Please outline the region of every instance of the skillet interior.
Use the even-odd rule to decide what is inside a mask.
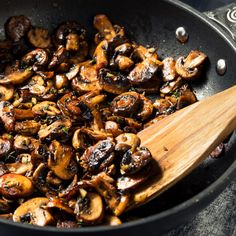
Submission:
[[[87,28],[89,32],[94,32],[92,28],[92,20],[94,15],[98,13],[106,13],[112,21],[125,27],[131,36],[138,42],[145,45],[151,45],[157,47],[160,57],[171,55],[177,56],[186,54],[193,49],[199,49],[208,55],[210,59],[207,66],[207,71],[201,83],[195,82],[192,86],[196,92],[199,99],[210,95],[225,89],[235,84],[234,77],[236,68],[232,59],[235,55],[235,50],[229,42],[212,27],[194,13],[179,6],[181,3],[171,3],[172,1],[141,0],[139,1],[132,0],[126,1],[121,0],[117,1],[95,0],[53,0],[41,1],[37,0],[13,1],[1,1],[0,18],[1,27],[9,16],[23,14],[29,17],[34,25],[54,28],[59,23],[66,20],[76,20],[80,22]],[[156,215],[151,219],[147,218],[131,223],[125,224],[120,227],[111,229],[113,234],[124,232],[128,233],[135,230],[138,235],[148,231],[147,227],[149,222],[153,220],[157,223],[154,236],[157,232],[168,228],[184,220],[195,213],[208,202],[209,191],[208,187],[218,179],[235,161],[233,148],[236,144],[234,136],[230,139],[228,147],[232,149],[219,160],[208,159],[198,168],[191,174],[174,187],[147,205],[139,209],[131,214],[143,218],[152,215]],[[183,215],[174,222],[168,222],[166,226],[158,224],[165,214],[166,219],[171,219],[172,211],[170,209],[187,200],[204,190],[204,204],[194,210],[194,204],[190,204],[191,213]],[[188,43],[183,46],[175,40],[175,29],[180,26],[184,26],[187,30],[190,36]],[[223,77],[218,75],[215,70],[216,62],[219,58],[225,58],[227,61],[227,73]],[[105,234],[104,232],[110,234],[106,227],[100,228],[95,227],[88,229],[79,229],[80,233],[96,233],[96,235]],[[7,228],[5,221],[0,227],[4,227],[7,231],[12,234],[16,228],[12,226]],[[51,229],[49,234],[56,233],[64,234],[63,230]],[[21,230],[33,229],[32,227],[26,226],[19,226]],[[41,228],[34,232],[34,236],[41,232]],[[75,234],[78,230],[66,231]],[[180,213],[184,209],[183,204]],[[163,215],[158,213],[165,211]],[[0,33],[4,34],[3,28]],[[46,227],[42,230],[46,232]],[[154,231],[150,231],[151,236]]]

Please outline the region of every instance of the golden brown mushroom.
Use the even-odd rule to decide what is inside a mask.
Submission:
[[[3,123],[6,130],[10,132],[14,130],[15,122],[15,117],[13,104],[12,106],[11,103],[6,101],[2,101],[1,103],[0,101],[0,118]]]
[[[9,173],[9,174],[2,175],[0,178],[0,193],[5,197],[11,199],[15,199],[23,197],[27,197],[31,195],[33,193],[34,189],[33,185],[29,178],[26,177],[18,174]]]
[[[27,34],[29,42],[36,48],[47,48],[50,46],[51,42],[51,39],[48,30],[44,29],[45,28],[35,27],[37,28],[32,28]]]
[[[21,135],[17,135],[14,137],[14,141],[13,146],[15,150],[20,151],[30,151],[34,150],[37,146],[38,144],[39,146],[39,142],[38,140],[31,137]]]
[[[37,197],[29,200],[20,205],[15,211],[13,215],[13,221],[16,222],[21,222],[25,223],[26,222],[34,225],[43,226],[52,224],[54,222],[54,218],[53,217],[49,211],[45,209],[46,206],[49,201],[49,199],[44,197]]]
[[[0,101],[8,101],[12,99],[14,94],[14,88],[11,86],[6,86],[0,85]]]
[[[133,151],[135,151],[138,146],[139,148],[141,141],[138,136],[132,133],[123,133],[116,137],[116,144],[115,149],[116,151],[120,151],[124,152],[130,149]]]
[[[171,81],[175,80],[178,75],[175,68],[175,64],[176,64],[175,60],[171,57],[169,57],[165,58],[162,62],[163,62],[163,67],[162,71],[163,75],[163,81],[168,82],[166,81]]]
[[[29,120],[27,121],[16,122],[15,125],[15,131],[20,134],[25,135],[32,135],[37,134],[41,126],[39,123],[33,120]]]
[[[5,156],[10,152],[11,148],[12,144],[11,146],[11,141],[3,135],[3,136],[0,137],[0,157],[4,157]]]
[[[116,226],[122,224],[122,222],[117,216],[111,215],[106,215],[105,218],[105,224],[112,226]]]
[[[59,109],[57,107],[56,103],[49,101],[44,101],[39,103],[38,103],[34,106],[33,106],[32,110],[34,114],[39,115],[44,115],[55,116],[60,114],[61,113]]]

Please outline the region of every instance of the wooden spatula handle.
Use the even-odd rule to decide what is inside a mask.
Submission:
[[[203,161],[214,149],[221,142],[236,128],[236,86],[231,88],[183,109],[165,118],[158,123],[147,128],[139,133],[139,138],[140,136],[143,145],[149,148],[156,162],[159,166],[161,170],[161,175],[159,175],[154,171],[153,176],[149,182],[135,193],[133,201],[134,206],[136,206],[152,199],[164,191],[185,176]]]

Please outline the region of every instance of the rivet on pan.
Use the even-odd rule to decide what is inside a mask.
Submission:
[[[226,62],[224,59],[220,59],[217,61],[216,70],[219,75],[224,75],[226,71],[227,67]]]
[[[188,39],[189,36],[184,27],[178,27],[176,30],[176,36],[177,40],[181,42],[182,43],[186,43]]]

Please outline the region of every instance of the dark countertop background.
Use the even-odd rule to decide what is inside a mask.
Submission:
[[[232,182],[218,198],[211,204],[205,209],[187,223],[182,225],[166,234],[164,236],[219,236],[236,236],[236,180],[233,180]],[[218,7],[224,6],[234,1],[232,0],[180,0],[201,11],[205,11],[212,10]]]

